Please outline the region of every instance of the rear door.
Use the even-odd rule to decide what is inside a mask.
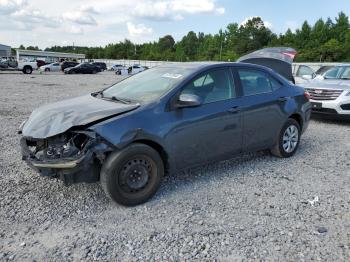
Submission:
[[[283,112],[283,108],[288,98],[283,96],[281,90],[283,84],[273,77],[267,72],[262,70],[242,67],[243,68],[237,68],[234,74],[238,78],[240,89],[242,102],[243,124],[243,151],[251,151],[269,148],[275,143],[281,127],[285,121],[285,115]]]
[[[242,132],[241,113],[237,110],[238,106],[236,96],[236,91],[231,72],[228,68],[211,69],[204,73],[200,74],[183,87],[181,94],[194,94],[202,98],[203,102],[201,106],[188,108],[178,108],[169,112],[169,117],[174,125],[167,137],[168,148],[170,148],[170,154],[174,159],[176,168],[180,168],[197,164],[225,158],[242,150]]]

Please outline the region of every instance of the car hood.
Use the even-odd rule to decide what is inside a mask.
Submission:
[[[350,80],[332,79],[315,79],[313,80],[312,80],[302,85],[306,88],[318,88],[335,89],[350,90]]]
[[[23,136],[39,139],[50,137],[62,133],[75,126],[81,126],[124,113],[131,111],[139,107],[139,104],[125,104],[96,98],[90,95],[83,96],[54,103],[43,106],[33,111],[29,118],[24,125],[22,131]]]

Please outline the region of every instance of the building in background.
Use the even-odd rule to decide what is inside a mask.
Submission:
[[[10,57],[11,55],[11,47],[6,45],[0,44],[0,57]]]
[[[58,52],[38,51],[26,50],[16,49],[16,53],[17,61],[25,60],[30,61],[42,60],[48,63],[65,61],[66,60],[82,62],[85,60],[85,54],[63,53]]]

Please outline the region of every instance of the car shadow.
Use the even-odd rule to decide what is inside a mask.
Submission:
[[[272,156],[268,150],[264,151],[262,151],[251,153],[246,153],[242,155],[239,155],[227,160],[215,162],[171,173],[167,175],[162,183],[161,187],[155,197],[156,201],[162,199],[169,199],[170,195],[186,190],[186,188],[192,188],[195,190],[208,184],[217,181],[219,181],[227,177],[234,179],[243,178],[247,176],[263,176],[268,172],[262,164],[260,169],[257,163],[272,162],[279,161],[282,159]],[[255,166],[257,172],[253,172],[247,165]]]

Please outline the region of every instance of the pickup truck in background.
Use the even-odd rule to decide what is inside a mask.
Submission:
[[[25,74],[31,74],[33,70],[39,69],[36,61],[31,62],[29,61],[22,60],[18,61],[13,57],[4,57],[0,58],[0,71],[21,71]]]

